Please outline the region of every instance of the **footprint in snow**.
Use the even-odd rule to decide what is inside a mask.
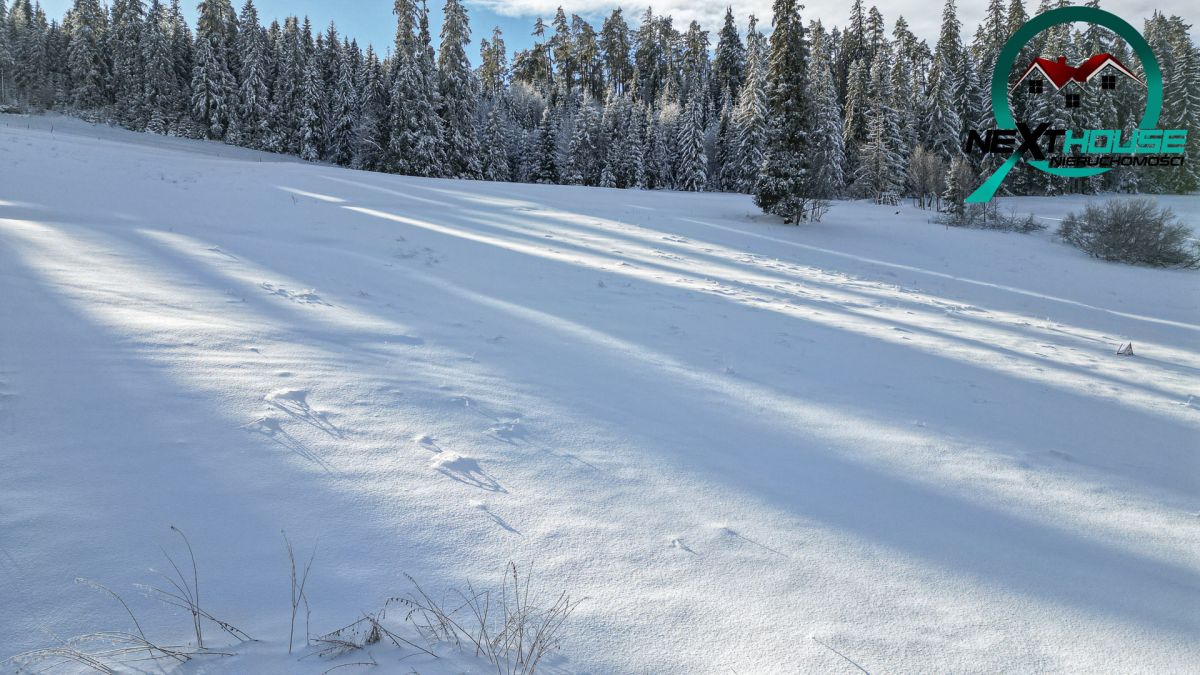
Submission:
[[[527,434],[525,427],[519,418],[513,420],[503,421],[499,424],[489,429],[488,433],[502,441],[516,445],[517,441],[524,440]]]
[[[287,432],[283,427],[282,420],[271,415],[266,415],[240,427],[248,432],[263,435],[282,447],[298,455],[319,465],[328,473],[332,473],[332,468],[300,441]]]
[[[438,445],[435,437],[427,434],[422,434],[413,438],[413,442],[419,446],[434,453],[438,453],[442,452],[441,448]]]
[[[264,282],[259,285],[271,294],[276,295],[297,303],[304,304],[327,306],[333,306],[325,301],[312,289],[300,291],[293,291],[281,286],[277,286],[270,283]]]
[[[431,468],[456,481],[491,492],[508,493],[493,477],[486,473],[476,459],[459,455],[451,452],[441,452],[430,461]]]
[[[671,541],[671,546],[676,549],[695,555],[696,553],[694,550],[687,546],[685,542],[680,538],[673,538]]]
[[[301,389],[278,389],[267,394],[264,399],[267,403],[297,420],[314,427],[336,438],[344,438],[344,432],[328,420],[328,413],[312,408],[308,401],[308,391]]]

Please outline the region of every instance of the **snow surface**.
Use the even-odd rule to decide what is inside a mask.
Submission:
[[[159,547],[181,554],[169,524],[186,531],[196,549],[205,608],[261,639],[233,659],[194,661],[183,672],[322,672],[339,663],[285,655],[290,608],[284,529],[302,557],[317,548],[309,590],[313,634],[335,629],[408,589],[407,572],[429,589],[498,584],[508,560],[528,569],[545,595],[585,596],[549,672],[859,672],[833,649],[871,672],[1192,672],[1200,659],[1200,275],[1099,263],[1049,237],[943,228],[919,210],[839,202],[821,224],[787,228],[759,214],[747,197],[445,181],[353,172],[210,144],[132,134],[56,117],[0,117],[0,658],[85,632],[131,628],[119,604],[73,579],[93,578],[126,595],[146,630],[165,642],[187,642],[190,619],[136,592],[164,564]],[[480,665],[377,647],[378,672],[452,672]],[[1172,202],[1194,223],[1200,197]],[[1129,340],[1136,356],[1114,355]]]

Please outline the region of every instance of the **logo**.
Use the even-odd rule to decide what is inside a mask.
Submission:
[[[1008,158],[966,201],[973,204],[990,201],[1011,170],[1021,161],[1044,173],[1065,178],[1081,178],[1099,175],[1119,166],[1181,166],[1187,135],[1186,129],[1163,130],[1157,128],[1163,102],[1162,71],[1148,43],[1130,24],[1113,14],[1093,7],[1064,7],[1040,14],[1023,25],[1006,43],[998,56],[990,87],[992,110],[998,128],[981,133],[969,131],[963,152],[1009,154]],[[1108,129],[1073,130],[1052,128],[1049,122],[1014,121],[1009,96],[1023,86],[1031,95],[1062,94],[1066,108],[1080,107],[1083,87],[1116,88],[1118,79],[1127,79],[1146,89],[1146,103],[1141,120],[1131,135]],[[1065,57],[1034,59],[1010,88],[1008,75],[1025,45],[1046,29],[1075,22],[1091,23],[1111,30],[1130,45],[1142,65],[1145,82],[1112,54],[1096,53],[1078,65],[1068,64]]]

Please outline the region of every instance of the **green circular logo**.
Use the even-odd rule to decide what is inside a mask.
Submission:
[[[1037,35],[1052,27],[1075,22],[1083,22],[1101,26],[1114,32],[1131,46],[1141,63],[1146,80],[1147,94],[1146,106],[1138,128],[1147,130],[1156,128],[1162,109],[1163,99],[1162,72],[1150,46],[1139,32],[1118,16],[1094,7],[1064,7],[1046,12],[1035,17],[1020,27],[1005,44],[998,57],[991,83],[991,98],[994,117],[999,129],[1015,129],[1017,125],[1011,113],[1008,89],[1009,74],[1022,49]],[[971,195],[965,201],[969,203],[982,203],[990,200],[1011,169],[1023,159],[1019,153],[1015,153]],[[1046,160],[1030,160],[1027,164],[1050,175],[1072,178],[1088,177],[1106,173],[1110,168],[1053,168]]]

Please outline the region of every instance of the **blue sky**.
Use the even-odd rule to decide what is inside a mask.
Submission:
[[[254,0],[265,24],[273,18],[294,14],[311,18],[315,26],[322,27],[335,20],[342,34],[357,38],[364,47],[368,41],[383,53],[392,44],[394,29],[391,0]],[[560,3],[568,13],[577,13],[592,21],[596,28],[620,0],[467,0],[474,44],[490,35],[493,25],[502,27],[509,50],[529,47],[534,19],[541,14],[549,21]],[[653,2],[656,12],[672,15],[681,29],[691,20],[698,20],[715,36],[727,5],[735,4],[740,28],[744,31],[747,14],[756,13],[763,23],[769,23],[771,0],[745,0],[735,3],[725,0],[662,0]],[[890,27],[898,15],[903,14],[916,33],[932,42],[936,40],[943,0],[866,0],[866,5],[879,4]],[[1194,24],[1200,24],[1200,17],[1193,0],[1102,0],[1101,5],[1137,26],[1156,9],[1169,14],[1177,14]],[[805,19],[820,18],[828,25],[844,23],[848,12],[847,0],[806,0]],[[987,4],[986,0],[958,0],[959,14],[966,28],[968,40]],[[51,17],[59,18],[71,4],[71,0],[41,0]],[[626,18],[635,26],[649,1],[640,0],[634,4],[624,3]],[[429,0],[435,35],[440,21],[442,0]],[[194,20],[195,0],[184,0],[190,19]],[[1034,12],[1039,0],[1026,0],[1027,11]],[[472,48],[469,53],[473,60],[477,57],[477,48]],[[238,10],[244,0],[233,0]]]

